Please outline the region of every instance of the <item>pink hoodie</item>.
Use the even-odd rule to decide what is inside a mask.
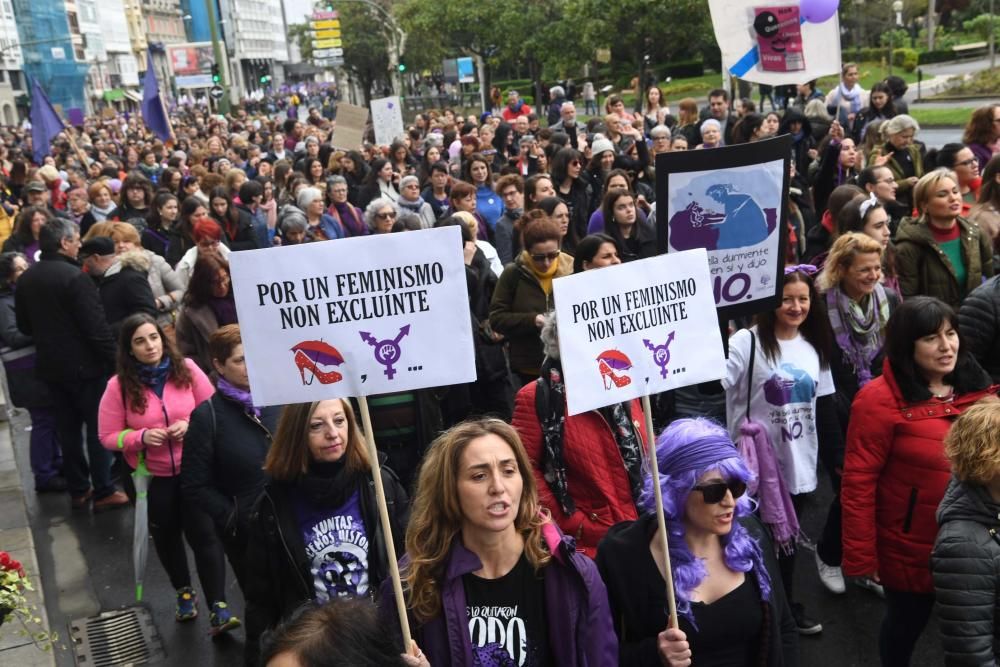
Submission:
[[[212,396],[215,390],[205,373],[190,359],[184,359],[192,378],[192,386],[183,388],[169,381],[165,384],[162,401],[149,387],[145,389],[147,407],[143,413],[137,413],[123,404],[122,390],[117,376],[112,377],[108,383],[100,404],[98,424],[99,437],[105,448],[114,451],[122,451],[128,464],[134,469],[137,465],[139,451],[145,450],[147,467],[153,476],[168,477],[180,474],[183,444],[170,438],[161,446],[147,446],[142,443],[142,436],[145,430],[152,428],[165,428],[180,419],[188,420],[195,407]]]

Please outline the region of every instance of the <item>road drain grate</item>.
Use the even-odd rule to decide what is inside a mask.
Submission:
[[[77,664],[81,667],[119,667],[153,663],[164,659],[166,655],[149,611],[141,607],[133,607],[102,613],[96,616],[75,620],[70,623],[70,632],[73,642]]]

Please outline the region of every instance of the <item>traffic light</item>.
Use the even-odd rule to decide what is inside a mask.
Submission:
[[[266,84],[270,82],[272,77],[270,75],[266,74],[260,77],[260,83],[262,84]]]
[[[398,71],[403,74],[406,70],[406,64],[402,62],[401,61],[398,65]]]
[[[220,72],[218,64],[212,64],[211,71],[213,84],[218,84],[221,80]]]

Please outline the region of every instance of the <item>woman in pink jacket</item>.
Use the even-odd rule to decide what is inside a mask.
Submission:
[[[209,602],[211,632],[214,636],[240,626],[240,621],[229,612],[225,599],[225,565],[222,546],[207,515],[184,502],[181,491],[180,476],[184,439],[190,415],[195,407],[212,396],[214,389],[208,378],[193,361],[180,356],[155,320],[147,314],[135,314],[124,320],[119,341],[116,375],[110,379],[100,404],[98,425],[101,442],[107,449],[120,452],[134,470],[143,459],[152,478],[148,489],[148,511],[150,530],[157,554],[177,592],[176,621],[193,620],[197,615],[197,596],[192,587],[182,533],[194,551],[199,577]]]

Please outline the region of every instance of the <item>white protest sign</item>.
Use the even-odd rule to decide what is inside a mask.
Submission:
[[[560,358],[565,379],[569,415],[576,414],[611,404],[680,387],[721,378],[725,373],[725,360],[705,249],[695,249],[580,273],[557,279],[553,283],[557,317]]]
[[[772,0],[710,0],[709,5],[715,36],[721,51],[724,70],[737,77],[752,82],[773,85],[800,84],[826,75],[839,74],[841,65],[840,28],[837,12],[839,0]]]
[[[230,257],[233,286],[254,404],[271,405],[384,393],[475,381],[476,373],[461,236],[457,226],[402,233],[361,237],[233,253]]]
[[[398,96],[372,100],[370,107],[376,142],[381,145],[388,145],[404,135],[404,129],[401,104]]]

